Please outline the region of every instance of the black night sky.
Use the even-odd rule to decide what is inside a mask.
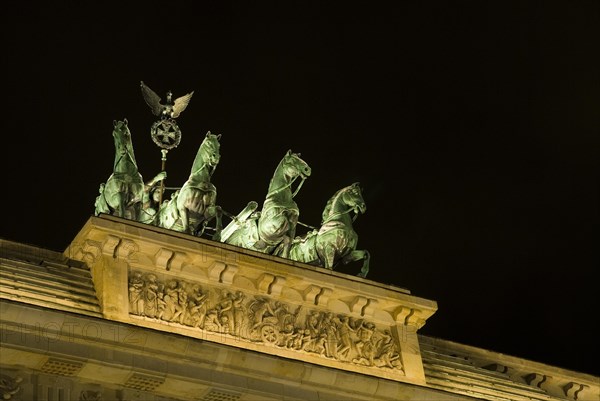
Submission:
[[[4,100],[2,160],[2,238],[63,251],[93,212],[99,185],[111,175],[114,156],[113,120],[128,119],[140,172],[146,180],[160,171],[160,153],[149,134],[154,119],[138,88],[141,79],[163,98],[169,89],[176,97],[195,91],[189,106],[177,120],[183,134],[180,146],[168,153],[166,185],[181,186],[189,174],[194,156],[207,131],[221,135],[221,160],[211,180],[218,190],[218,204],[234,215],[253,199],[262,205],[272,173],[287,150],[298,151],[313,169],[296,198],[302,223],[317,225],[326,202],[338,189],[360,181],[368,210],[354,222],[361,248],[371,252],[370,280],[409,289],[413,295],[437,301],[439,309],[420,333],[598,376],[598,306],[600,151],[600,1],[515,1],[397,2],[394,7],[376,2],[239,2],[140,2],[137,9],[73,2],[38,5],[27,2],[3,6],[2,40]],[[339,271],[355,274],[359,267],[347,265]]]

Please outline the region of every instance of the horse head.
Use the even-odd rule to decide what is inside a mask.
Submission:
[[[210,175],[212,175],[212,170],[214,170],[220,161],[220,142],[221,134],[215,135],[208,131],[205,138],[199,148],[192,166],[191,176],[197,178],[204,176],[204,179],[210,179]],[[202,172],[205,167],[210,167],[209,171]]]
[[[340,191],[341,193],[342,201],[349,207],[357,214],[364,214],[366,211],[366,204],[363,198],[362,193],[360,186],[360,183],[356,182]]]
[[[123,163],[132,163],[136,168],[137,165],[134,154],[131,135],[128,125],[128,121],[126,118],[123,120],[113,120],[113,135],[115,147],[115,155],[114,170],[120,172],[123,168]]]
[[[311,168],[304,160],[300,158],[301,154],[299,153],[293,153],[290,148],[286,153],[284,157],[281,162],[281,170],[283,175],[289,179],[287,180],[293,180],[298,177],[305,179],[311,175]]]
[[[350,224],[350,217],[343,217],[346,216],[350,216],[349,214],[352,210],[355,214],[351,221],[353,221],[358,215],[366,212],[366,204],[363,198],[359,182],[356,182],[337,191],[328,201],[322,215],[322,225],[331,221],[347,219],[347,224]]]
[[[299,191],[305,179],[311,175],[311,168],[304,160],[300,158],[300,153],[293,153],[290,148],[286,153],[280,162],[269,185],[269,192],[267,195],[267,200],[283,196],[285,198],[291,201],[290,195],[292,199]],[[297,178],[301,178],[301,182],[298,185],[293,193],[291,187],[294,182]]]

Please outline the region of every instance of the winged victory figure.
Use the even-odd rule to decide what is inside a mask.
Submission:
[[[167,95],[166,102],[163,104],[160,97],[141,80],[141,90],[145,101],[151,109],[153,114],[162,118],[170,118],[175,119],[185,110],[190,101],[194,91],[191,92],[172,101],[172,92],[168,90]]]

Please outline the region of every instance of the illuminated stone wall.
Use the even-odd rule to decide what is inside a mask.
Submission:
[[[69,257],[86,262],[90,266],[104,316],[113,320],[317,364],[404,382],[425,383],[416,332],[436,310],[436,302],[412,296],[407,290],[378,284],[368,280],[298,263],[211,241],[112,217],[90,219],[67,251]]]

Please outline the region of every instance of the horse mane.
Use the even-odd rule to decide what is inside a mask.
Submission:
[[[134,166],[136,171],[138,170],[137,162],[135,156],[132,139],[131,131],[129,128],[127,119],[119,121],[114,121],[113,134],[115,132],[119,132],[118,137],[119,138],[115,137],[115,147],[117,151],[119,146],[119,145],[125,148],[126,152]],[[113,171],[116,171],[119,163],[123,160],[127,161],[121,157],[118,152],[115,152],[115,159],[113,165]],[[126,134],[125,140],[120,132],[125,132]]]
[[[333,208],[335,202],[338,198],[340,193],[346,190],[347,188],[348,187],[340,189],[333,194],[333,196],[329,198],[322,214],[322,223],[324,222],[330,213],[332,208]]]
[[[211,134],[209,131],[200,145],[197,152],[193,162],[190,175],[193,175],[199,171],[207,162],[207,161],[203,159],[202,154],[203,150],[207,149],[212,150],[216,147],[215,143],[219,143],[220,137],[220,133],[219,135]]]

